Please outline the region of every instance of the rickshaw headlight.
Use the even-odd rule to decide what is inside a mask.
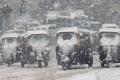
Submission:
[[[49,51],[49,47],[45,47],[45,51]]]
[[[68,57],[65,55],[61,55],[61,58],[62,62],[69,62],[70,61],[69,57]]]
[[[33,52],[31,52],[31,55],[34,56],[36,54]]]
[[[42,54],[38,54],[38,57],[42,57]]]
[[[42,54],[38,54],[36,58],[38,60],[42,60]]]
[[[83,53],[83,51],[79,51],[82,53]]]

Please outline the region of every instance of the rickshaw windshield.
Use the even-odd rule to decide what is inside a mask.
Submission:
[[[119,36],[119,34],[114,32],[104,32],[100,33],[100,38],[102,38],[102,37],[114,39],[116,36]]]
[[[81,37],[81,39],[85,39],[86,40],[90,39],[90,35],[88,34],[83,33]]]
[[[43,42],[44,40],[44,42],[48,41],[48,36],[45,34],[34,34],[29,37],[29,41],[34,43],[35,42]]]
[[[11,37],[9,38],[5,38],[2,40],[4,44],[5,43],[12,43],[17,42],[17,39],[15,37]]]
[[[69,40],[76,34],[73,32],[62,32],[58,34],[58,39],[60,37],[64,40]]]

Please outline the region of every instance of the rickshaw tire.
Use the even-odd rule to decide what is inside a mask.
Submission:
[[[89,68],[93,66],[93,57],[91,55],[90,59],[90,63],[88,63],[88,66]]]
[[[11,64],[9,63],[8,62],[7,67],[10,67]]]
[[[21,62],[21,67],[24,68],[25,62]]]
[[[106,66],[105,65],[102,61],[101,66],[102,68]]]
[[[44,61],[45,67],[49,66],[48,65],[48,61]]]
[[[105,63],[107,64],[107,68],[111,68],[112,66],[110,62]]]
[[[71,64],[69,63],[62,63],[62,66],[63,70],[69,70],[71,66]]]
[[[93,63],[89,63],[88,65],[88,69],[89,68],[93,66]]]
[[[10,66],[13,62],[10,60],[8,60],[7,63],[7,67],[11,67]]]
[[[49,66],[48,65],[48,62],[46,61],[47,62],[43,62],[45,63],[45,67]]]
[[[56,55],[57,64],[60,65],[61,65],[60,56]]]
[[[42,61],[40,60],[38,60],[38,67],[41,68],[42,66]]]
[[[62,62],[62,66],[63,70],[66,70],[67,69],[64,62],[63,64]]]

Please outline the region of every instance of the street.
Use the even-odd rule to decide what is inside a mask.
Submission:
[[[29,64],[24,67],[26,68],[21,68],[19,63],[15,64],[14,64],[10,67],[6,67],[6,65],[4,65],[0,66],[0,80],[9,80],[7,79],[12,80],[119,80],[120,76],[120,68],[115,66],[114,66],[111,68],[102,68],[98,65],[97,65],[92,68],[88,68],[85,66],[75,66],[70,70],[63,71],[61,67],[56,65],[57,66],[51,66],[47,67],[37,68],[37,65],[29,65]]]
[[[120,0],[0,0],[0,80],[120,80]],[[114,61],[116,63],[110,63]],[[57,63],[60,64],[62,65],[57,65]]]
[[[62,67],[57,65],[56,62],[54,50],[54,48],[51,48],[51,53],[53,53],[50,60],[49,65],[48,67],[44,67],[44,65],[42,68],[38,68],[37,65],[38,64],[27,64],[26,63],[25,68],[21,68],[20,63],[16,63],[12,65],[9,67],[7,67],[6,63],[5,65],[1,65],[0,68],[0,80],[9,80],[7,79],[12,80],[119,80],[120,76],[120,70],[119,66],[120,64],[115,64],[110,68],[101,68],[99,61],[98,55],[94,55],[94,64],[92,68],[88,68],[88,65],[73,65],[71,70],[62,70]]]

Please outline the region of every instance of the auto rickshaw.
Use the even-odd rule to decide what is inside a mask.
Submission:
[[[58,65],[62,65],[63,70],[70,69],[71,65],[77,65],[78,63],[81,64],[88,64],[89,67],[91,67],[93,63],[93,59],[91,53],[90,55],[90,50],[87,41],[87,39],[89,43],[88,37],[89,39],[89,36],[84,37],[86,36],[84,35],[85,36],[81,36],[81,33],[80,33],[78,28],[74,27],[70,27],[72,28],[63,28],[57,31],[56,36],[57,40],[56,43],[57,41],[56,48],[56,57]],[[86,38],[86,43],[85,40],[83,40],[83,37]]]
[[[12,63],[16,62],[16,49],[17,43],[17,39],[19,35],[18,33],[6,33],[2,35],[1,39],[2,45],[2,47],[3,51],[2,49],[4,60],[8,65],[9,67]]]
[[[49,41],[47,31],[43,30],[36,30],[34,31],[27,31],[27,32],[24,37],[25,37],[26,41],[27,39],[27,44],[31,46],[28,47],[29,50],[27,50],[28,55],[29,54],[26,58],[24,54],[23,55],[22,54],[23,58],[21,61],[22,67],[24,67],[24,64],[32,62],[30,61],[31,59],[33,63],[36,62],[38,63],[38,67],[41,67],[43,62],[47,68],[48,65],[49,57],[50,50],[49,52]],[[31,57],[33,58],[30,58]]]
[[[106,24],[108,25],[106,27],[102,27],[99,31],[99,43],[98,50],[100,62],[101,63],[101,67],[105,67],[106,64],[107,67],[111,67],[112,64],[110,63],[120,63],[120,29],[117,27],[110,25]]]

